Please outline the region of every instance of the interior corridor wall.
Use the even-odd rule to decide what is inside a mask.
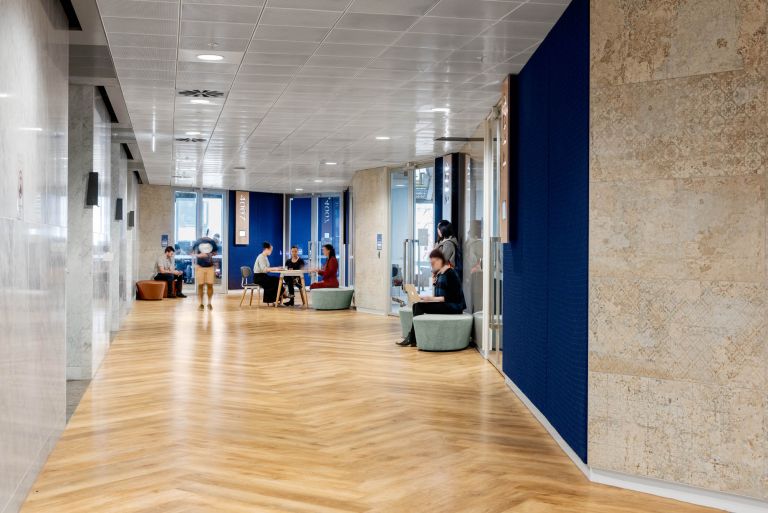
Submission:
[[[355,304],[360,310],[383,314],[389,311],[389,291],[391,271],[389,257],[390,253],[389,222],[389,199],[390,191],[389,170],[385,168],[358,171],[354,176],[352,182],[352,190],[354,205],[354,231],[353,242],[354,246],[355,292]],[[376,248],[376,236],[379,232],[383,237],[383,245],[380,251]]]
[[[654,478],[768,500],[768,302],[766,266],[766,165],[768,161],[768,0],[698,0],[694,2],[665,2],[593,0],[591,45],[590,260],[590,377],[589,458],[592,467]]]
[[[144,184],[137,186],[138,192],[138,212],[135,230],[138,234],[139,258],[138,273],[134,280],[144,280],[153,279],[156,273],[155,262],[164,250],[161,245],[161,236],[165,234],[169,235],[169,243],[175,243],[173,231],[174,215],[174,205],[172,187],[165,185],[152,185]]]
[[[510,223],[512,236],[504,251],[503,318],[503,371],[531,401],[583,461],[587,460],[587,294],[589,167],[589,0],[574,0],[517,77],[518,93],[517,104],[518,120],[511,119],[512,142],[517,144],[517,160],[511,164],[510,185],[516,197],[511,198]]]
[[[68,52],[67,20],[57,0],[3,0],[0,21],[0,182],[0,239],[4,257],[0,261],[0,473],[0,513],[16,513],[64,426],[66,402],[65,280],[67,230]]]

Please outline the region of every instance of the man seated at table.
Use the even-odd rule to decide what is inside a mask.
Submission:
[[[304,260],[299,256],[299,251],[298,246],[293,245],[290,250],[290,256],[285,263],[285,268],[291,270],[301,270],[304,268],[305,264]],[[283,278],[289,294],[289,301],[283,304],[287,306],[294,306],[295,286],[300,286],[300,278],[296,276],[287,276]]]
[[[175,298],[173,297],[183,298],[187,297],[182,292],[184,277],[182,272],[175,269],[175,259],[174,261],[175,249],[171,246],[166,247],[163,255],[159,256],[156,262],[156,271],[155,280],[163,281],[167,282],[168,298]],[[175,294],[173,286],[175,281]]]
[[[274,272],[278,272],[282,268],[270,266],[269,257],[272,253],[273,249],[272,244],[266,241],[262,244],[263,250],[255,261],[253,270],[254,274],[254,283],[262,287],[263,291],[263,302],[267,304],[272,304],[277,303],[277,294],[279,282],[279,278],[267,273]]]

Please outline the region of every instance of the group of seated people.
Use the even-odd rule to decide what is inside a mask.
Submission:
[[[285,270],[303,270],[308,273],[317,273],[321,280],[311,285],[309,289],[328,288],[339,288],[337,275],[339,266],[334,247],[330,243],[321,247],[326,260],[322,268],[306,268],[304,260],[300,257],[297,245],[291,248],[290,256],[285,262],[284,267],[271,267],[269,260],[273,250],[271,243],[263,242],[262,251],[255,261],[254,268],[254,282],[264,289],[263,302],[269,304],[278,303],[278,288],[280,277],[268,274]],[[195,242],[192,250],[196,260],[196,279],[200,306],[203,310],[204,292],[207,292],[209,310],[213,293],[213,256],[218,253],[218,243],[206,236]],[[168,286],[168,298],[185,298],[182,289],[184,281],[183,272],[176,269],[174,260],[175,250],[173,246],[168,246],[156,262],[155,280],[165,281]],[[284,306],[294,306],[294,297],[299,278],[294,276],[284,277],[285,287],[283,292]]]
[[[325,265],[321,268],[305,268],[305,261],[299,256],[298,246],[292,246],[289,257],[285,262],[284,267],[270,267],[269,257],[272,253],[273,249],[272,245],[265,241],[262,246],[263,250],[254,263],[254,283],[262,287],[263,291],[263,303],[273,304],[278,302],[278,293],[280,278],[269,273],[278,272],[285,270],[303,270],[309,273],[317,273],[321,280],[310,285],[310,289],[327,288],[339,288],[338,275],[338,263],[334,247],[330,244],[322,245],[322,252],[326,259]],[[284,280],[285,284],[283,291],[284,306],[295,306],[294,298],[297,284],[299,284],[299,278],[294,276],[286,276]]]

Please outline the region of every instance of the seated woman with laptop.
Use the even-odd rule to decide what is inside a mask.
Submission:
[[[429,255],[431,267],[434,274],[434,296],[418,296],[413,288],[409,290],[409,298],[412,303],[413,317],[425,314],[432,314],[455,315],[462,314],[466,306],[463,293],[461,281],[455,269],[454,270],[443,254],[439,249],[435,249]],[[405,339],[397,344],[401,346],[416,346],[415,328],[411,327],[411,331]]]

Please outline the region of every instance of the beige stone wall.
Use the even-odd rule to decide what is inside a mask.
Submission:
[[[591,0],[591,63],[590,348],[589,460],[590,466],[768,499],[768,351],[766,275],[766,161],[768,157],[768,110],[766,16],[768,0]]]
[[[356,172],[352,181],[352,189],[354,205],[354,222],[355,302],[358,308],[384,313],[389,310],[389,278],[390,274],[389,253],[390,249],[389,232],[389,173],[386,167]],[[383,251],[376,251],[376,233],[383,233]]]
[[[150,279],[154,274],[154,265],[157,258],[162,253],[161,238],[162,234],[169,234],[169,244],[175,244],[173,229],[173,215],[174,211],[172,190],[170,186],[154,185],[138,185],[138,215],[135,229],[138,233],[139,245],[139,259],[137,280]]]

